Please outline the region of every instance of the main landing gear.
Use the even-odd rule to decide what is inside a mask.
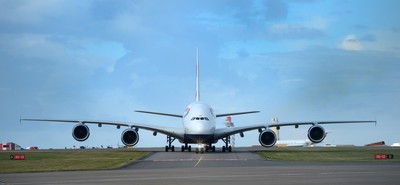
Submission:
[[[212,151],[213,152],[217,151],[216,150],[216,147],[211,143],[207,145],[203,144],[198,144],[198,145],[195,149],[196,153],[202,152],[201,153]],[[165,152],[171,151],[173,152],[175,151],[175,147],[171,144],[177,139],[171,136],[167,136],[167,144],[165,147]],[[231,141],[230,140],[228,136],[227,139],[221,139],[226,143],[226,148],[225,145],[222,149],[222,150],[224,153],[227,149],[230,153],[232,150],[231,146],[228,147],[228,143]],[[186,150],[190,152],[191,152],[191,146],[186,143],[184,143],[186,144],[181,146],[181,151],[183,152]],[[229,142],[226,142],[227,141]]]
[[[190,144],[189,147],[187,143],[184,144],[186,145],[182,145],[181,148],[181,152],[185,152],[183,151],[188,150],[190,152],[191,152],[191,148]]]
[[[172,142],[176,139],[170,136],[167,136],[167,141],[168,145],[165,146],[165,150],[167,153],[170,149],[173,153],[175,150],[175,148],[172,144]]]
[[[227,152],[225,151],[232,152],[232,146],[230,145],[231,143],[231,139],[229,135],[228,137],[224,137],[226,138],[221,140],[225,143],[225,146],[222,146],[222,152]]]
[[[213,152],[217,151],[215,150],[215,146],[214,146],[211,144],[208,145],[210,146],[206,146],[205,149],[206,152],[210,152],[208,151],[211,150]]]

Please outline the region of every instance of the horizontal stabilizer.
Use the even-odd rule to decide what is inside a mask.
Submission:
[[[182,115],[175,114],[163,113],[157,112],[145,111],[139,110],[135,110],[135,112],[141,113],[152,114],[166,116],[175,117],[182,118]]]
[[[216,117],[220,117],[229,116],[238,115],[247,114],[258,113],[261,111],[248,111],[246,112],[239,112],[231,113],[217,114]]]

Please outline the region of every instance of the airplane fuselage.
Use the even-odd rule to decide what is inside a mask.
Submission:
[[[198,101],[196,101],[188,105],[183,116],[184,138],[183,143],[215,143],[214,136],[216,125],[216,117],[214,113],[212,108],[208,105]]]

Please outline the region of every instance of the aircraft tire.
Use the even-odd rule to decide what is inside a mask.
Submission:
[[[171,148],[172,153],[173,152],[175,151],[175,147],[173,145]]]
[[[184,152],[185,148],[182,144],[181,148],[181,152]]]
[[[215,152],[216,151],[215,146],[212,146],[212,152]]]
[[[165,146],[165,152],[168,152],[169,148],[168,146]]]
[[[222,152],[225,152],[226,151],[226,147],[224,145],[222,148]]]
[[[188,149],[188,151],[191,152],[191,146],[189,144]]]
[[[228,149],[229,152],[232,152],[232,146],[229,146]]]

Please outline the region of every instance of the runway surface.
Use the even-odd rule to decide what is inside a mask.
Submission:
[[[184,152],[156,152],[128,166],[115,170],[91,171],[78,171],[60,172],[0,174],[0,181],[10,184],[94,184],[98,185],[109,184],[138,184],[142,185],[151,184],[189,184],[193,185],[202,184],[228,184],[232,185],[239,184],[243,185],[260,184],[396,184],[400,184],[400,163],[390,162],[348,163],[297,162],[267,161],[260,158],[256,153],[245,151],[239,151],[230,153],[211,153],[199,154]]]

